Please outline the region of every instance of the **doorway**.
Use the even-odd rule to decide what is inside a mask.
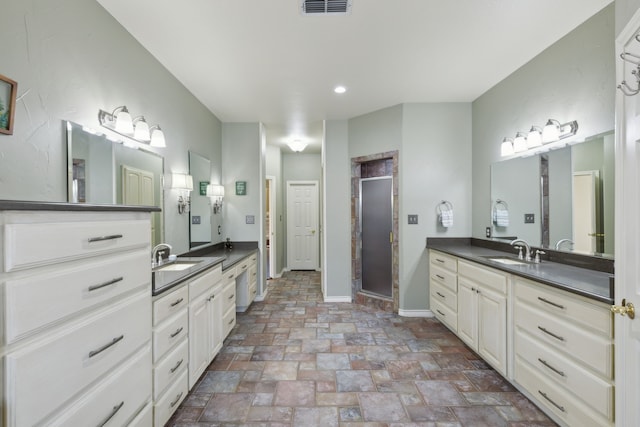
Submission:
[[[266,274],[267,280],[278,276],[276,268],[276,241],[276,221],[277,216],[276,209],[276,179],[272,176],[266,176],[265,185],[265,201],[266,205],[265,214],[266,225],[265,223],[266,237],[265,235],[267,261],[266,265],[267,269]]]
[[[319,218],[318,181],[287,181],[287,265],[289,270],[319,270]]]

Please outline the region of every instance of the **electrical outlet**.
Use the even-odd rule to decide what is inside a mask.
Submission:
[[[192,216],[192,224],[201,224],[201,216]]]
[[[486,227],[485,231],[486,237],[487,238],[491,238],[491,227]]]
[[[253,215],[246,215],[245,222],[247,224],[255,224],[255,216]]]
[[[418,215],[416,214],[409,214],[408,217],[408,224],[418,224]]]
[[[530,223],[534,223],[535,221],[535,215],[532,213],[528,213],[530,214],[524,214],[524,223],[526,224]]]

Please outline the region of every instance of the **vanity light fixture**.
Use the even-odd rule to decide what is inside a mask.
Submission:
[[[542,141],[544,144],[553,142],[575,135],[578,129],[578,125],[576,121],[568,122],[564,124],[560,124],[557,120],[553,119],[549,119],[542,132]]]
[[[224,195],[224,186],[220,185],[210,184],[206,188],[206,195],[212,199],[213,205],[213,213],[216,214],[220,212],[222,208]]]
[[[514,152],[518,153],[526,151],[528,147],[527,146],[527,140],[525,134],[522,132],[517,132],[516,136],[513,142],[513,144]]]
[[[150,135],[151,133],[150,142],[150,146],[162,148],[166,147],[165,137],[163,132],[159,125],[155,125],[150,128]]]
[[[533,148],[538,147],[542,145],[542,129],[536,125],[532,126],[528,134],[527,139],[527,147],[529,148]]]
[[[287,143],[288,146],[295,152],[301,152],[305,149],[308,144],[299,139],[295,139]]]
[[[193,179],[191,175],[180,173],[171,173],[171,189],[177,190],[179,191],[178,202],[178,213],[182,214],[190,211],[190,193],[193,189]]]
[[[507,138],[505,137],[501,145],[501,156],[504,157],[513,155],[515,153],[513,144],[513,140],[511,138]]]
[[[159,125],[149,126],[144,116],[139,116],[134,119],[132,119],[125,105],[117,108],[111,113],[103,110],[99,110],[98,118],[100,125],[120,135],[128,138],[139,143],[147,144],[153,147],[166,147],[164,135]]]
[[[143,116],[139,116],[133,119],[134,132],[133,138],[140,141],[149,141],[151,140],[149,127],[144,117]]]

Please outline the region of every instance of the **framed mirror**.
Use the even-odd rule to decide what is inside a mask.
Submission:
[[[211,175],[211,167],[210,160],[203,156],[189,150],[189,168],[190,174],[193,178],[193,190],[191,194],[191,203],[189,223],[190,249],[210,244],[212,237],[212,224],[211,220],[212,208],[210,200],[206,193],[206,187],[210,183]]]
[[[613,131],[589,137],[585,141],[537,155],[510,159],[492,164],[491,169],[491,211],[492,237],[500,239],[522,238],[536,246],[612,257],[614,252],[614,135]]]
[[[67,153],[68,201],[72,203],[133,205],[155,206],[163,208],[163,186],[164,158],[155,153],[144,150],[133,144],[129,146],[122,142],[109,139],[106,135],[72,122],[66,121]],[[152,245],[163,242],[164,235],[163,212],[152,212]]]

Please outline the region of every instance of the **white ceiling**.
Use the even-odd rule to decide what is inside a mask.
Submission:
[[[213,113],[223,122],[262,122],[266,125],[268,142],[279,143],[295,137],[309,140],[317,149],[322,129],[321,120],[350,118],[400,103],[417,102],[471,102],[613,0],[356,0],[348,15],[302,16],[299,0],[192,0],[180,2],[161,0],[96,0],[112,15]],[[332,89],[339,84],[348,87],[344,95],[336,95]]]

